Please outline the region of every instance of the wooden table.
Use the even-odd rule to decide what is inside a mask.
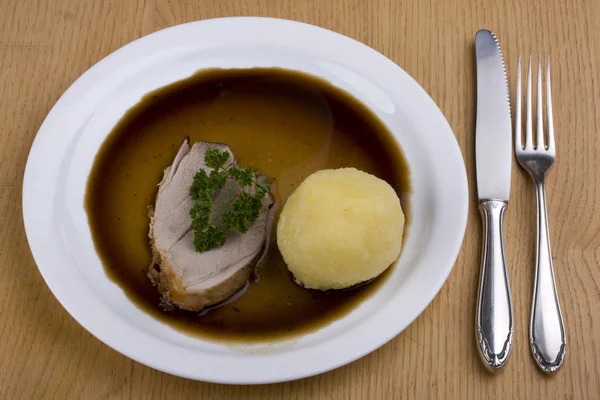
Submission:
[[[136,1],[0,0],[0,156],[0,399],[109,399],[118,398],[227,399],[393,399],[397,398],[510,399],[599,399],[600,395],[600,127],[600,5],[595,1],[529,0],[484,1],[298,0],[140,0]],[[328,28],[364,42],[390,58],[412,75],[437,103],[451,124],[464,155],[470,184],[470,215],[462,250],[447,283],[425,312],[401,335],[367,357],[329,373],[295,382],[255,387],[226,386],[196,382],[164,374],[127,359],[90,335],[65,312],[46,287],[29,252],[21,216],[21,184],[28,151],[40,124],[56,100],[77,77],[97,61],[128,42],[162,28],[189,21],[234,15],[258,15],[294,19]],[[497,377],[486,373],[478,357],[473,334],[481,227],[477,209],[474,167],[475,73],[473,38],[479,28],[491,28],[499,37],[513,84],[518,54],[552,54],[553,62],[554,111],[558,153],[558,161],[548,177],[548,204],[556,274],[568,337],[567,361],[557,375],[548,378],[537,369],[529,353],[528,329],[535,251],[535,193],[528,177],[514,161],[510,205],[506,221],[507,254],[515,311],[515,345],[509,364]]]

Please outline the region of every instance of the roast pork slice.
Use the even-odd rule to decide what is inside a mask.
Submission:
[[[188,192],[195,173],[201,168],[209,172],[204,162],[205,152],[212,147],[228,151],[231,155],[228,166],[237,162],[228,145],[217,143],[199,142],[190,147],[189,139],[186,139],[180,148],[171,166],[166,169],[159,187],[154,207],[150,209],[150,223],[149,236],[153,252],[153,264],[150,269],[149,278],[157,285],[165,303],[190,311],[199,311],[224,301],[244,287],[253,274],[254,268],[268,250],[274,211],[274,200],[270,193],[266,194],[262,202],[262,208],[257,219],[244,234],[228,232],[226,242],[223,246],[204,252],[196,251],[193,244],[194,235],[190,228],[191,222],[190,212],[193,202]],[[229,180],[224,189],[217,193],[214,200],[215,208],[224,201],[231,191],[239,190],[235,181]],[[258,176],[259,181],[266,181],[266,177]]]

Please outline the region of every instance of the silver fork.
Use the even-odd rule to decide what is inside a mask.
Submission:
[[[530,173],[535,185],[537,197],[537,248],[536,267],[529,336],[532,354],[539,367],[548,374],[554,372],[563,364],[566,348],[566,337],[554,277],[547,218],[545,184],[545,176],[555,160],[555,146],[552,111],[550,76],[550,56],[547,60],[546,79],[547,143],[544,139],[542,96],[542,57],[538,60],[537,87],[537,100],[536,145],[533,144],[532,111],[532,68],[530,55],[529,60],[526,101],[526,126],[525,145],[522,144],[521,101],[521,58],[519,57],[517,74],[515,144],[516,157],[521,166]]]

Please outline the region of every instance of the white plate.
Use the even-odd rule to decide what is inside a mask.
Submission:
[[[321,373],[346,364],[376,349],[400,333],[423,311],[440,289],[451,270],[461,246],[467,219],[467,182],[463,160],[451,128],[431,98],[407,73],[375,50],[349,38],[318,27],[291,21],[262,18],[227,18],[195,22],[162,30],[130,43],[99,62],[80,77],[64,94],[50,112],[39,131],[31,149],[24,177],[23,208],[26,232],[35,261],[48,286],[67,311],[86,329],[103,342],[132,359],[168,373],[199,380],[226,383],[267,383],[296,379]],[[187,336],[154,319],[131,303],[120,288],[107,278],[93,245],[83,206],[85,185],[95,155],[105,137],[123,114],[147,92],[191,75],[199,69],[213,67],[251,67],[277,66],[306,72],[323,78],[352,94],[372,109],[394,134],[404,150],[412,173],[412,224],[403,254],[388,280],[374,295],[345,317],[313,333],[286,342],[231,347]]]

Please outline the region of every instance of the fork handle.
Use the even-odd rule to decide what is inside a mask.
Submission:
[[[532,354],[539,367],[545,372],[553,373],[563,364],[566,348],[566,336],[555,283],[550,245],[546,204],[545,187],[543,179],[538,179],[536,183],[537,203],[537,250],[535,280],[530,325],[530,343]]]
[[[494,372],[501,368],[507,361],[512,349],[513,333],[513,316],[511,296],[508,279],[504,248],[503,227],[504,216],[507,204],[503,201],[495,200],[485,200],[480,203],[480,210],[483,221],[483,244],[481,262],[481,268],[476,317],[476,331],[479,353],[487,369]]]

